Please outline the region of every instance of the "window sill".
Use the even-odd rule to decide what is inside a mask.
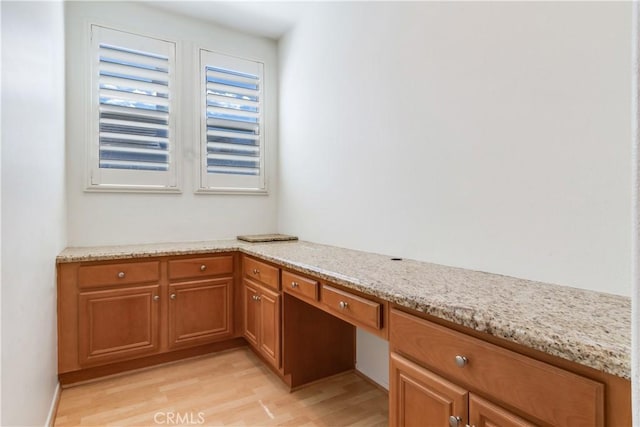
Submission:
[[[168,187],[140,186],[128,186],[106,185],[102,185],[98,186],[92,186],[84,188],[84,192],[93,193],[145,193],[168,194],[182,194],[182,189],[175,187],[168,188]]]
[[[227,189],[221,188],[212,188],[208,189],[198,188],[193,194],[200,195],[216,195],[214,194],[223,195],[251,195],[266,196],[269,194],[267,189],[251,189],[231,188]]]

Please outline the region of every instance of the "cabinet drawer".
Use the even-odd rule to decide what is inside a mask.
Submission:
[[[158,261],[147,262],[126,263],[84,266],[78,268],[78,287],[82,289],[98,287],[109,285],[115,285],[137,283],[158,282],[160,274]]]
[[[233,256],[225,256],[205,257],[174,260],[169,261],[169,278],[173,279],[192,278],[203,277],[233,273]]]
[[[243,262],[243,269],[245,276],[250,278],[276,290],[279,290],[279,269],[270,265],[248,257],[244,257]]]
[[[381,329],[381,304],[332,287],[327,285],[322,285],[321,301],[333,312],[338,313],[354,321],[354,323],[376,329]]]
[[[572,426],[579,425],[602,426],[604,422],[604,388],[602,384],[545,363],[405,313],[392,309],[390,319],[390,343],[392,350],[409,356],[433,371],[456,383],[489,396],[492,401],[516,408],[545,423],[557,426]]]
[[[309,299],[314,301],[318,301],[318,282],[314,280],[286,271],[282,271],[282,280],[283,286],[289,293]]]

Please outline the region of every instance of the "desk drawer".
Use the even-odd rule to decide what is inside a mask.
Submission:
[[[233,274],[233,258],[230,254],[226,256],[217,256],[193,258],[174,260],[169,261],[169,279],[193,278],[227,274]]]
[[[309,299],[313,301],[318,301],[318,295],[319,285],[318,281],[307,278],[287,271],[282,271],[282,281],[284,289],[289,293]]]
[[[353,320],[357,324],[363,325],[371,328],[378,329],[382,329],[381,316],[381,304],[353,294],[327,285],[322,286],[321,300],[330,310],[341,315]]]
[[[390,345],[392,350],[409,356],[431,370],[456,383],[489,396],[491,400],[499,404],[509,405],[530,415],[545,423],[556,426],[574,426],[579,425],[602,426],[604,422],[604,385],[594,381],[542,362],[397,310],[392,309],[390,319]]]
[[[276,290],[279,290],[279,269],[270,265],[249,257],[243,257],[243,267],[244,275],[267,286]]]
[[[92,288],[111,285],[120,285],[136,283],[146,283],[159,281],[160,274],[158,261],[153,261],[149,262],[121,263],[100,265],[82,266],[78,268],[78,287],[81,289]]]

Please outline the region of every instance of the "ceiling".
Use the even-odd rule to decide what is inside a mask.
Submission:
[[[279,1],[243,1],[239,0],[223,1],[158,1],[150,0],[145,4],[179,14],[204,20],[242,31],[254,35],[271,38],[277,40],[293,26],[311,4],[307,2]]]

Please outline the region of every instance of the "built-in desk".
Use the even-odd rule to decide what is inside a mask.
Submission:
[[[475,342],[490,346],[479,353],[491,356],[487,366],[506,356],[514,390],[536,382],[527,377],[528,367],[559,386],[568,387],[564,375],[585,382],[581,389],[591,411],[587,419],[595,425],[628,425],[630,421],[630,298],[410,260],[396,260],[388,256],[305,242],[251,244],[237,241],[202,242],[94,248],[68,248],[58,256],[60,361],[74,363],[75,370],[60,371],[62,378],[82,378],[81,373],[107,374],[116,364],[120,370],[168,360],[170,355],[182,357],[244,343],[247,310],[243,298],[246,280],[268,291],[273,302],[270,315],[277,311],[279,343],[274,347],[270,340],[262,355],[271,354],[273,368],[293,387],[353,366],[355,325],[391,341],[391,424],[404,425],[408,417],[424,417],[410,408],[428,408],[435,383],[447,386],[437,392],[462,414],[448,421],[462,424],[476,419],[505,420],[560,425],[569,422],[573,408],[557,415],[546,399],[527,407],[523,402],[532,400],[500,394],[493,371],[487,367],[487,378],[476,379],[477,356],[435,360],[429,352],[441,354],[457,350],[456,343],[471,340],[465,348],[477,352]],[[78,322],[80,312],[104,322],[117,300],[125,301],[129,310],[145,314],[139,320],[150,324],[140,328],[131,346],[117,347],[117,336],[104,338],[101,348],[87,349],[84,364],[79,363],[78,346],[92,329]],[[180,318],[168,316],[173,303],[171,286],[186,290],[184,295],[197,295],[190,304],[202,311],[202,319],[211,314],[198,303],[208,298],[211,306],[229,310],[225,315],[180,325]],[[170,279],[170,262],[180,260],[188,267],[193,257],[233,257],[233,272],[201,273],[205,276]],[[110,272],[116,264],[128,265],[133,273],[126,272],[122,282],[78,283],[80,269]],[[250,277],[254,269],[240,258],[248,258],[273,268],[264,278]],[[165,332],[181,326],[186,344],[173,349]],[[85,308],[78,309],[78,291],[99,299],[82,299]],[[440,327],[456,338],[446,340],[438,338]],[[278,277],[278,290],[265,286]],[[111,295],[113,285],[125,294]],[[585,408],[574,402],[575,410],[585,412]],[[64,322],[75,318],[75,329]],[[149,265],[158,262],[157,274]],[[459,362],[458,371],[447,365]],[[419,341],[415,346],[405,346],[414,339]],[[444,345],[440,351],[431,344]]]

